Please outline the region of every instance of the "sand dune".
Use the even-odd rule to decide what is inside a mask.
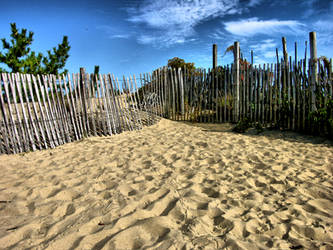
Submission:
[[[93,137],[53,149],[17,155],[0,155],[0,175],[0,248],[9,249],[224,249],[333,249],[333,147],[331,142],[315,137],[304,136],[294,133],[267,131],[260,135],[254,135],[251,131],[245,134],[230,133],[230,125],[212,125],[180,123],[162,119],[159,123],[139,131],[133,131],[109,137]]]

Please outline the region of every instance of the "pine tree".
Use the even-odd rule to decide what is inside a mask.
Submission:
[[[48,55],[44,57],[42,53],[35,54],[37,53],[31,51],[29,47],[33,41],[33,32],[29,31],[29,33],[27,36],[27,29],[22,29],[20,33],[17,28],[15,23],[11,23],[11,39],[9,44],[4,37],[2,40],[3,50],[8,50],[4,53],[0,51],[0,63],[4,63],[10,68],[12,73],[27,73],[36,75],[37,74],[67,74],[68,71],[65,69],[62,73],[58,72],[65,66],[66,61],[69,57],[68,52],[70,48],[68,41],[68,37],[64,35],[62,43],[57,46],[59,47],[47,51]],[[6,70],[0,67],[0,72],[6,72]]]
[[[2,40],[3,49],[7,52],[0,52],[0,63],[6,64],[11,70],[9,73],[23,73],[36,75],[39,74],[50,74],[59,75],[68,73],[67,68],[60,72],[59,71],[64,68],[66,61],[69,57],[68,53],[70,49],[67,36],[64,36],[62,43],[57,46],[59,47],[47,51],[48,55],[44,56],[41,52],[37,54],[29,48],[33,41],[33,32],[29,31],[28,35],[26,29],[18,30],[15,23],[11,23],[11,39],[9,43],[5,38],[0,39]],[[0,73],[8,73],[5,69],[0,67]],[[12,101],[12,94],[10,90],[10,98]],[[26,100],[26,99],[22,90],[23,99]],[[61,86],[57,86],[58,91]],[[33,99],[30,95],[28,99]],[[43,80],[42,81],[42,85],[44,85]],[[57,93],[57,90],[53,91]]]

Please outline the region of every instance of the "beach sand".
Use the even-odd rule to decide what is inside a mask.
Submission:
[[[333,143],[320,138],[289,132],[265,131],[257,136],[253,130],[241,135],[231,132],[231,125],[195,124],[177,122],[162,119],[156,124],[139,131],[131,131],[108,137],[93,137],[52,149],[16,155],[0,155],[0,249],[190,249],[333,249]]]

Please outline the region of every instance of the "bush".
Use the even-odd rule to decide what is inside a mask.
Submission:
[[[333,112],[333,100],[331,96],[329,100],[325,105],[324,105],[316,110],[317,111],[310,112],[308,117],[307,119],[309,124],[311,125],[307,132],[314,135],[320,135],[326,137],[330,139],[333,139],[333,120],[332,116]]]
[[[246,130],[250,128],[252,125],[249,119],[250,118],[244,118],[243,120],[242,118],[232,130],[233,131],[238,133],[242,133],[246,132]]]
[[[263,128],[261,123],[260,122],[252,123],[251,122],[249,118],[243,118],[245,119],[241,119],[232,130],[233,131],[239,133],[244,133],[250,128],[255,128],[257,133],[258,134],[262,132],[263,132]]]

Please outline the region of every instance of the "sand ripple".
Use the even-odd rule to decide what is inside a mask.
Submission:
[[[260,135],[231,133],[229,125],[194,125],[162,119],[159,123],[139,131],[128,132],[110,137],[94,137],[62,146],[55,149],[17,155],[0,155],[0,166],[2,173],[0,177],[0,247],[6,249],[178,249],[328,249],[333,249],[333,150],[332,143],[319,138],[303,136],[293,133],[266,131]]]

